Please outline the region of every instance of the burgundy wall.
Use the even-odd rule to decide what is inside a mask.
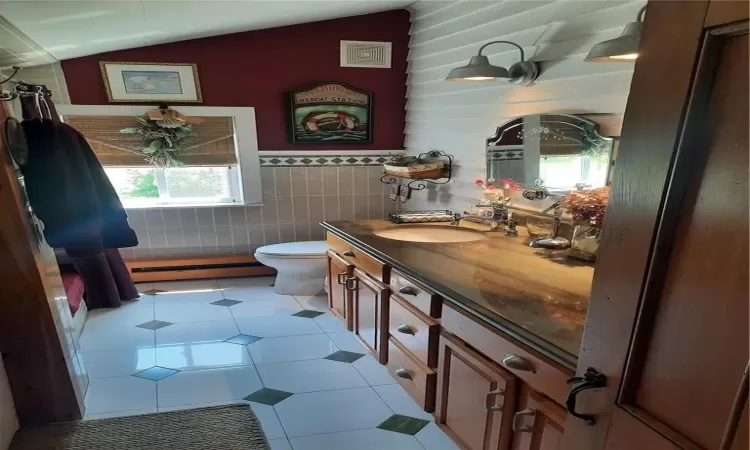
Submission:
[[[265,150],[377,149],[381,150],[402,149],[404,142],[406,79],[406,61],[409,41],[410,15],[405,9],[226,35],[111,52],[61,61],[72,104],[108,104],[98,61],[197,63],[205,106],[251,106],[256,108],[259,148]],[[339,81],[373,93],[373,143],[364,145],[296,145],[288,143],[285,92],[321,81]],[[387,41],[393,43],[391,69],[343,68],[339,65],[339,40]]]

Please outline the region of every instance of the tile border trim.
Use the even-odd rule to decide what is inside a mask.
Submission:
[[[389,160],[391,155],[397,152],[385,153],[381,152],[375,153],[342,154],[337,152],[315,153],[306,154],[301,152],[294,152],[294,154],[282,154],[267,152],[260,154],[260,167],[329,167],[352,166],[380,166],[384,162]]]

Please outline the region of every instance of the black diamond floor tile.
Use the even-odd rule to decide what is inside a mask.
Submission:
[[[311,310],[303,310],[293,314],[293,316],[305,318],[315,318],[319,316],[324,315],[325,313],[317,311]]]
[[[243,398],[245,400],[253,402],[260,403],[272,406],[293,395],[294,394],[284,391],[267,388],[264,388],[256,392]]]
[[[262,339],[261,337],[241,334],[228,339],[224,342],[242,345],[248,345],[252,343]]]
[[[160,293],[166,292],[168,292],[163,290],[157,289],[149,289],[151,290],[147,290],[140,293],[146,295],[154,296]]]
[[[175,374],[180,372],[178,370],[170,369],[156,366],[134,374],[133,376],[142,378],[154,381],[158,381],[168,377]]]
[[[413,417],[395,414],[389,418],[378,426],[377,428],[409,435],[414,435],[427,425],[429,424],[429,421]]]
[[[366,355],[359,353],[347,351],[338,351],[324,358],[325,359],[335,361],[348,363],[352,363],[356,361]]]
[[[135,326],[137,327],[152,330],[156,330],[172,325],[173,323],[162,321],[157,320],[153,320],[153,321],[146,322]]]
[[[235,300],[229,299],[224,299],[214,302],[210,303],[218,306],[224,306],[229,307],[243,302]]]

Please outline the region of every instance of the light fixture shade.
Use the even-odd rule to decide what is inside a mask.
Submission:
[[[627,24],[621,36],[617,38],[601,42],[595,45],[588,54],[584,61],[593,62],[622,62],[631,61],[637,58],[638,54],[640,38],[643,28],[643,22],[638,21]]]
[[[502,67],[490,64],[488,58],[483,55],[476,55],[471,58],[468,64],[451,70],[445,80],[456,81],[492,81],[497,78],[509,78],[509,74],[508,70]]]

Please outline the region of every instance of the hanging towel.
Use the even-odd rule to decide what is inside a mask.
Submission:
[[[57,248],[64,248],[70,256],[88,256],[102,253],[104,249],[132,247],[138,244],[137,236],[128,224],[127,215],[114,189],[90,146],[82,135],[67,124],[47,119],[25,120],[22,124],[28,147],[28,160],[21,168],[30,205],[36,215],[44,224],[44,234],[49,246]]]

